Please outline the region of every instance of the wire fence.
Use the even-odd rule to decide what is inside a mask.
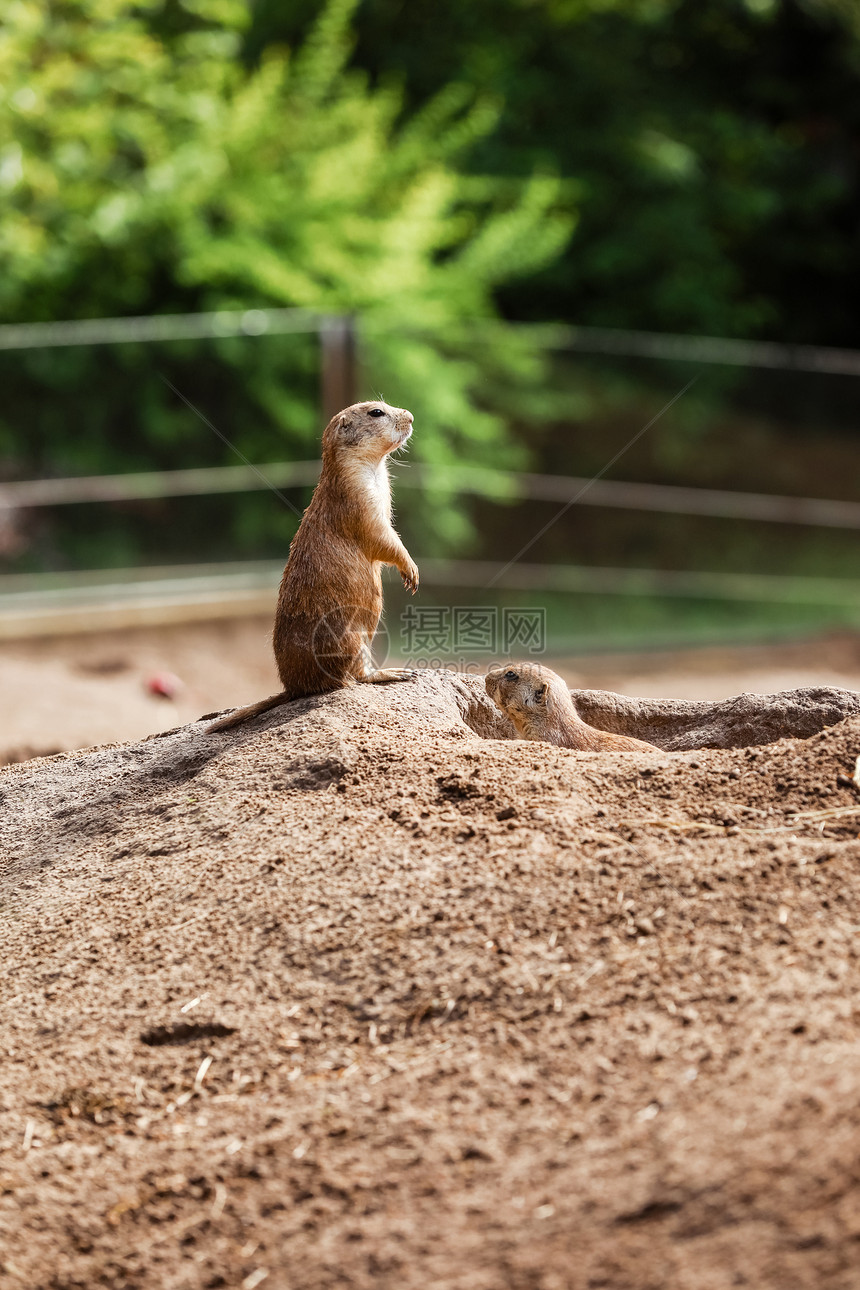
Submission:
[[[59,635],[171,623],[203,621],[270,614],[284,564],[280,561],[250,561],[216,565],[160,566],[132,570],[88,571],[40,576],[12,575],[0,576],[0,639],[15,639],[35,635]],[[568,565],[523,562],[507,567],[499,562],[418,558],[422,587],[483,591],[494,579],[496,589],[539,594],[554,593],[751,602],[801,606],[840,606],[860,613],[860,582],[849,579]]]
[[[100,626],[224,617],[270,610],[281,562],[248,561],[239,563],[37,575],[0,575],[0,637],[88,629]],[[847,530],[860,530],[860,502],[678,485],[460,467],[414,466],[397,477],[397,489],[440,489],[497,501],[536,501],[662,513]],[[484,588],[493,581],[498,589],[628,596],[652,596],[860,607],[860,583],[852,579],[706,571],[663,570],[522,562],[509,566],[489,561],[460,561],[425,558],[420,561],[424,586]],[[321,400],[327,414],[355,400],[357,333],[355,319],[296,309],[255,309],[194,314],[0,326],[0,351],[309,333],[318,334],[321,353]],[[0,482],[0,514],[67,505],[126,502],[313,486],[319,473],[319,462],[305,460],[65,478],[46,478]],[[599,329],[522,324],[515,327],[531,341],[561,351],[847,376],[860,376],[860,353],[837,349]],[[498,326],[487,324],[475,329],[474,338],[491,342]]]
[[[307,332],[335,335],[356,329],[354,318],[295,308],[271,308],[267,309],[225,310],[187,314],[0,325],[0,350],[16,350],[214,338],[234,336],[286,335]],[[860,376],[860,352],[838,348],[590,327],[522,323],[504,325],[505,331],[527,335],[545,347],[589,353],[712,364],[852,376]],[[491,341],[500,334],[500,325],[483,320],[470,323],[470,335]]]
[[[566,502],[575,497],[580,505],[860,530],[860,503],[854,502],[723,490],[484,469],[416,465],[398,477],[397,488],[444,488],[491,499],[528,500]],[[25,508],[96,502],[118,502],[315,485],[320,469],[319,461],[262,463],[258,466],[210,467],[180,470],[69,478],[56,478],[0,483],[0,507]]]

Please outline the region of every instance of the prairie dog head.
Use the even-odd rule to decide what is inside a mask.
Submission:
[[[485,687],[490,698],[511,720],[518,732],[522,734],[534,726],[543,726],[552,717],[570,713],[572,705],[568,689],[562,679],[548,668],[532,663],[513,663],[492,669],[485,678]]]
[[[405,444],[412,432],[413,416],[408,410],[390,406],[379,399],[350,406],[332,418],[323,435],[322,445],[324,454],[347,455],[352,459],[377,464],[389,453]]]

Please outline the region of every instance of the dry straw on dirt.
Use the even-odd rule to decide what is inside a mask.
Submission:
[[[26,762],[1,771],[0,928],[0,1285],[12,1287],[189,1287],[524,1290],[764,1287],[854,1290],[860,1256],[860,1041],[856,995],[860,792],[852,778],[860,747],[860,695],[825,689],[709,706],[580,696],[592,720],[683,751],[598,756],[512,741],[475,680],[425,672],[415,684],[357,689],[294,704],[215,740],[198,724],[144,741]]]

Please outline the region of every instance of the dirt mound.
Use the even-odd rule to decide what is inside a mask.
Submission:
[[[860,904],[860,796],[851,779],[860,747],[860,698],[842,691],[806,692],[724,708],[593,698],[590,716],[641,734],[648,720],[664,741],[733,742],[749,746],[610,757],[512,741],[474,679],[425,672],[416,684],[357,689],[295,704],[214,739],[198,724],[146,740],[19,764],[1,772],[0,916],[4,947],[0,1010],[0,1285],[14,1287],[215,1287],[514,1290],[856,1287],[860,1230],[860,1076],[854,984]],[[752,746],[783,729],[812,736]]]

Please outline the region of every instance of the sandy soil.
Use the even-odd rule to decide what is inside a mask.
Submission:
[[[429,673],[418,682],[305,700],[213,740],[198,725],[143,742],[10,766],[0,773],[0,920],[4,946],[0,1001],[0,1283],[5,1288],[270,1287],[274,1290],[501,1290],[721,1290],[728,1286],[853,1290],[860,1282],[860,1016],[856,1005],[860,903],[860,794],[848,781],[860,749],[860,716],[803,739],[739,749],[605,756],[476,735],[477,686]]]
[[[0,643],[0,762],[36,752],[63,751],[111,741],[136,739],[195,719],[204,712],[264,696],[279,689],[270,646],[271,622],[268,618],[232,621]],[[174,701],[150,694],[147,681],[166,672],[175,676],[181,685]]]
[[[269,644],[271,625],[268,617],[232,621],[0,643],[0,764],[41,753],[63,751],[111,741],[136,739],[195,719],[202,713],[255,700],[279,689]],[[808,685],[828,685],[860,690],[860,636],[843,634],[806,641],[742,647],[710,647],[672,652],[544,659],[574,686],[606,689],[629,695],[715,700],[743,692],[770,693]],[[182,683],[174,701],[155,696],[146,688],[150,679],[167,671]],[[484,671],[492,660],[476,660],[475,671]]]

